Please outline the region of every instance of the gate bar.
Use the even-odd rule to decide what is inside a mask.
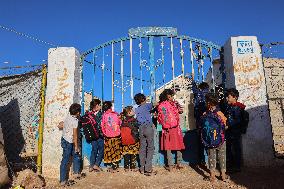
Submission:
[[[162,64],[163,78],[163,87],[165,90],[165,69],[164,54],[164,39],[165,38],[161,37],[161,44],[162,58]]]
[[[112,100],[113,108],[115,104],[114,99],[115,101],[115,97],[114,94],[115,96],[114,91],[114,43],[111,44],[112,48],[112,70],[111,68],[112,74]]]
[[[134,100],[134,96],[133,92],[134,94],[133,87],[134,84],[133,79],[133,61],[132,46],[132,38],[130,38],[130,67],[131,71],[130,76],[131,92],[131,96],[132,104],[134,104],[133,98]]]
[[[121,94],[122,102],[121,107],[122,105],[122,111],[124,107],[124,59],[123,55],[124,57],[123,49],[124,51],[123,46],[123,41],[121,41],[121,55],[120,53],[121,59]]]
[[[213,63],[212,52],[212,48],[210,47],[209,46],[208,51],[209,57],[211,65],[211,69],[212,83],[214,93],[215,91],[215,83],[214,70],[213,71],[214,68]]]
[[[96,51],[94,51],[93,54],[93,73],[94,71],[93,79],[92,94],[92,100],[94,98],[95,94],[95,88],[96,74],[96,68],[95,64],[96,66],[95,61],[95,55]]]
[[[154,51],[154,39],[153,37],[149,37],[148,40],[149,52],[150,68],[150,74],[151,86],[150,90],[151,88],[151,101],[152,103],[156,101],[155,90],[156,89],[155,84],[155,68]]]
[[[143,70],[142,63],[142,41],[140,37],[139,40],[139,54],[140,58],[139,56],[140,66],[140,92],[143,93],[143,77],[142,68]]]
[[[81,93],[82,97],[80,98],[82,98],[81,107],[82,105],[81,110],[81,114],[84,115],[85,111],[85,98],[84,83],[84,73],[83,75],[84,71],[84,66],[83,66],[84,64],[84,60],[83,62],[84,56],[83,58],[82,56],[81,61],[82,65],[81,63],[82,69],[81,74],[82,84],[82,88]]]
[[[172,68],[172,72],[173,86],[174,91],[175,89],[175,79],[174,81],[175,77],[175,73],[174,68],[175,70],[174,56],[174,51],[173,42],[173,38],[172,37],[170,38],[171,44],[171,54]]]
[[[191,66],[192,72],[191,70],[192,74],[192,79],[193,81],[195,76],[194,65],[194,61],[193,57],[194,59],[193,54],[192,45],[192,41],[190,41],[190,58]]]

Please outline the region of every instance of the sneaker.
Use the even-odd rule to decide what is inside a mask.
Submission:
[[[74,175],[74,179],[76,179],[80,180],[81,178],[81,174],[77,173],[79,174],[74,174],[73,177]]]
[[[152,171],[150,172],[144,172],[145,177],[146,176],[150,176],[157,175],[157,171]]]
[[[172,171],[172,166],[165,166],[165,169],[170,172]]]
[[[99,167],[100,166],[94,165],[93,169],[95,172],[99,172],[104,171]]]
[[[68,183],[66,181],[62,181],[61,183],[60,181],[60,186],[64,186]]]
[[[94,170],[93,166],[92,168],[91,166],[89,169],[89,172],[93,172]]]
[[[185,168],[180,164],[176,164],[175,168],[179,170]]]

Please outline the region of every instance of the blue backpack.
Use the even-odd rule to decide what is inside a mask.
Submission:
[[[201,139],[205,147],[211,148],[215,148],[223,144],[225,139],[224,133],[225,129],[225,126],[217,112],[212,112],[210,111],[201,117]]]

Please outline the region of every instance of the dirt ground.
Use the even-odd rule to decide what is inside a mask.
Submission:
[[[119,173],[110,173],[106,172],[96,173],[90,173],[86,171],[87,176],[86,177],[76,181],[76,183],[68,188],[74,188],[87,189],[91,188],[98,189],[122,189],[135,188],[140,189],[144,188],[166,189],[186,189],[184,188],[201,189],[213,188],[215,189],[230,188],[267,189],[265,188],[278,189],[284,189],[284,166],[266,169],[256,168],[258,169],[249,169],[247,168],[243,169],[241,173],[231,174],[231,182],[225,183],[219,180],[215,183],[211,183],[203,180],[204,176],[209,176],[208,171],[195,167],[188,166],[181,170],[175,170],[172,172],[167,172],[163,167],[154,167],[158,171],[157,175],[149,177],[142,175],[138,172],[125,172],[121,168]],[[58,180],[52,179],[46,179],[47,188],[60,188],[58,185]]]

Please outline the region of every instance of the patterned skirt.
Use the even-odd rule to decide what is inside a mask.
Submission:
[[[104,141],[104,163],[114,163],[120,161],[122,157],[122,152],[121,139],[120,137],[110,138],[106,138],[105,136]]]
[[[139,154],[140,144],[139,140],[138,142],[134,143],[136,144],[128,145],[124,145],[123,148],[123,155],[128,154],[132,154],[134,155]]]

